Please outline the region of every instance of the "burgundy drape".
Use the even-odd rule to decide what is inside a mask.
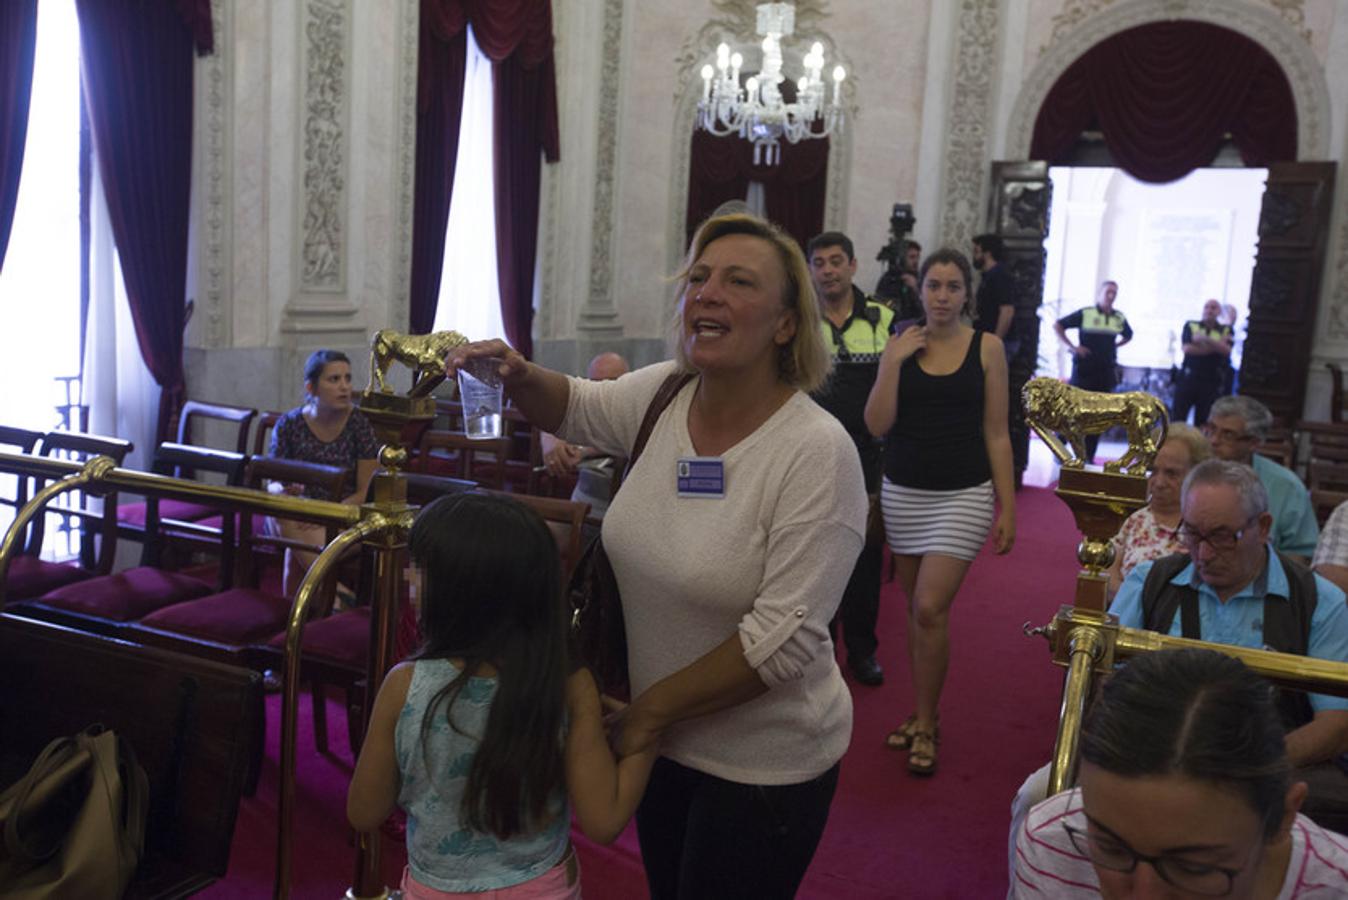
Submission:
[[[172,5],[152,0],[76,0],[80,24],[83,85],[104,189],[139,347],[150,372],[162,389],[157,431],[161,437],[184,396],[183,347],[191,169],[194,47],[202,34],[199,19],[189,22],[182,11],[198,8],[197,2]]]
[[[796,144],[781,141],[781,162],[776,165],[753,165],[753,142],[736,136],[716,137],[700,129],[695,129],[692,136],[686,222],[686,238],[689,242],[696,229],[720,204],[733,199],[744,199],[750,180],[764,183],[766,216],[798,241],[803,249],[810,239],[822,231],[830,139],[808,139]]]
[[[559,157],[559,131],[553,53],[551,0],[422,0],[423,30],[430,19],[442,41],[471,25],[480,50],[493,62],[494,169],[496,230],[501,307],[507,338],[524,356],[531,356],[532,301],[542,158],[555,162]],[[414,294],[413,304],[429,304],[429,317],[421,306],[420,321],[431,322],[438,286],[433,294]],[[416,182],[421,193],[423,172],[419,137]],[[436,173],[427,172],[427,178],[443,177],[446,168],[442,152]],[[414,235],[414,258],[430,237]],[[435,265],[442,265],[444,221],[439,226],[441,247]],[[415,219],[414,228],[435,227],[428,214],[427,220]],[[427,166],[438,164],[428,151]],[[446,222],[449,198],[445,196]]]
[[[0,5],[0,267],[2,267],[16,207],[26,141],[36,36],[37,0],[13,0]]]
[[[432,330],[441,281],[447,225],[457,156],[464,87],[467,35],[461,19],[451,34],[440,4],[423,1],[421,8],[419,56],[412,265],[410,288],[410,332],[421,334]]]
[[[1035,124],[1030,157],[1055,162],[1064,161],[1084,130],[1098,129],[1117,164],[1139,180],[1160,183],[1174,180],[1211,162],[1229,133],[1247,165],[1260,166],[1296,158],[1297,124],[1294,100],[1285,74],[1273,57],[1252,40],[1223,27],[1193,21],[1157,22],[1124,31],[1095,45],[1062,74],[1045,99]]]

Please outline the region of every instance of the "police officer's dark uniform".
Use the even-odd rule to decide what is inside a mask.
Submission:
[[[1175,387],[1171,420],[1177,422],[1185,422],[1192,408],[1194,415],[1194,426],[1201,426],[1207,421],[1211,405],[1222,393],[1225,373],[1229,364],[1228,357],[1217,353],[1198,355],[1186,353]],[[1233,336],[1231,326],[1220,323],[1206,324],[1200,320],[1185,322],[1182,333],[1182,345],[1192,344],[1195,337],[1201,336],[1217,342],[1229,342]]]

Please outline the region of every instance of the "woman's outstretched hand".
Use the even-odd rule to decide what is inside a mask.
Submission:
[[[446,357],[446,374],[448,378],[455,378],[459,369],[470,359],[485,358],[495,358],[502,361],[498,371],[503,384],[507,387],[520,382],[528,375],[529,363],[523,356],[502,340],[495,339],[484,341],[467,343],[454,348]]]

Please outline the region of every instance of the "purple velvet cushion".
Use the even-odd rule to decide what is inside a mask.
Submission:
[[[370,613],[368,608],[357,608],[332,615],[306,624],[302,636],[302,652],[305,657],[312,657],[361,671],[367,666],[370,626]],[[283,631],[268,640],[268,645],[283,651],[287,634]]]
[[[41,604],[53,608],[123,622],[135,620],[163,607],[204,596],[214,588],[207,582],[182,573],[147,567],[137,567],[115,574],[97,577],[52,591],[41,597]]]
[[[40,596],[57,588],[90,578],[92,573],[72,564],[61,564],[44,561],[34,557],[20,555],[11,559],[5,582],[6,595],[8,602]]]
[[[285,627],[290,605],[286,599],[249,588],[235,588],[230,590],[164,608],[143,618],[141,624],[161,630],[202,638],[226,644],[243,645],[257,642]]]
[[[160,501],[159,514],[161,519],[174,519],[184,521],[198,521],[207,517],[218,514],[218,510],[209,506],[186,501],[166,499]],[[146,519],[146,503],[136,503],[118,505],[118,521],[122,523],[143,526]]]

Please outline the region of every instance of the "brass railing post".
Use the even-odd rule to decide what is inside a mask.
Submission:
[[[1071,785],[1076,769],[1078,740],[1086,703],[1090,693],[1094,668],[1101,655],[1104,643],[1097,628],[1092,625],[1079,625],[1070,634],[1068,639],[1070,651],[1068,673],[1062,701],[1059,726],[1050,773],[1049,794],[1056,794]]]

